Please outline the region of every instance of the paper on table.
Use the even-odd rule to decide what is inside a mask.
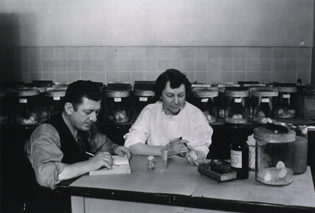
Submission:
[[[105,168],[99,169],[101,170],[93,171],[89,172],[89,175],[104,175],[121,174],[127,174],[131,173],[131,169],[129,163],[129,161],[126,155],[124,157],[116,156],[112,156],[113,160],[113,162],[112,169]]]

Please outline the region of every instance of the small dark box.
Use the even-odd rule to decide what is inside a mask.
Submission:
[[[207,176],[216,180],[220,182],[237,179],[237,175],[236,171],[232,170],[229,163],[220,161],[216,161],[212,160],[211,162],[205,163],[200,163],[198,166],[198,171],[199,173]]]

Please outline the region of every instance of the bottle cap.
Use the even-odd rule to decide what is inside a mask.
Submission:
[[[153,160],[155,158],[152,156],[148,156],[147,160],[148,159],[149,160]]]

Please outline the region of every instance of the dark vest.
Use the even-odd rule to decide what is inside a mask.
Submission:
[[[44,122],[45,123],[52,125],[57,131],[60,137],[61,149],[64,155],[61,162],[64,163],[71,164],[82,161],[88,160],[89,156],[85,153],[85,151],[89,151],[90,149],[88,142],[87,132],[82,131],[78,131],[78,133],[82,139],[85,146],[84,151],[80,150],[79,146],[80,147],[78,143],[72,135],[70,130],[64,121],[61,113],[59,113],[51,118]]]

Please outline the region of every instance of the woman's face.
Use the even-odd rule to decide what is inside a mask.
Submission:
[[[161,98],[163,103],[163,108],[166,114],[170,115],[174,115],[178,113],[181,109],[185,103],[186,92],[184,84],[181,84],[180,87],[172,89],[170,86],[170,82],[167,82],[165,89],[162,92]]]

